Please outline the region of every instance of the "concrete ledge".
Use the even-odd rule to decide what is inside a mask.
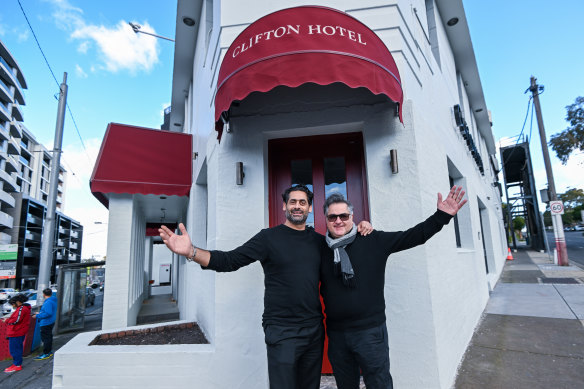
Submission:
[[[157,325],[146,325],[128,328],[82,333],[78,335],[56,352],[54,357],[53,378],[53,388],[158,388],[171,386],[175,388],[192,388],[195,381],[199,387],[216,387],[215,383],[205,378],[213,376],[208,374],[210,355],[216,351],[213,344],[163,345],[125,346],[92,346],[88,345],[98,336],[108,333],[116,333],[129,330],[140,330],[157,327]],[[177,321],[172,324],[186,324],[188,321]]]

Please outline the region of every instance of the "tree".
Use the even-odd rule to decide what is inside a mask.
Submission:
[[[558,195],[559,199],[563,202],[565,208],[574,208],[579,206],[584,205],[584,190],[582,189],[571,188],[564,193]]]
[[[557,134],[551,136],[549,144],[556,153],[557,157],[561,160],[562,164],[566,164],[572,152],[579,150],[584,151],[584,97],[581,96],[576,98],[575,103],[566,107],[567,112],[566,119],[571,125],[563,131]]]
[[[518,231],[522,230],[525,226],[525,219],[522,217],[517,217],[515,218],[514,218],[512,223],[513,225],[513,229],[516,231]]]

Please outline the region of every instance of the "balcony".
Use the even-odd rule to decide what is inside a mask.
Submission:
[[[0,100],[5,101],[12,103],[13,99],[11,95],[9,87],[0,79]]]
[[[16,139],[12,137],[10,137],[10,138],[8,141],[8,154],[20,155],[20,146]]]
[[[15,180],[12,176],[5,171],[4,170],[0,170],[0,180],[4,181],[3,187],[4,191],[9,192],[18,192],[20,189]]]
[[[15,76],[15,72],[13,71],[11,66],[3,59],[5,58],[0,57],[0,73],[2,73],[4,79],[11,80],[7,82],[15,87],[15,91],[14,95],[16,100],[21,104],[24,105],[23,86],[24,83],[24,88],[26,88],[26,83],[21,73]],[[7,90],[10,91],[9,85],[3,83]],[[18,79],[21,78],[22,80]]]
[[[9,228],[13,228],[13,217],[1,211],[0,212],[0,226]]]
[[[10,136],[8,130],[4,125],[0,123],[0,142],[4,140],[6,140],[10,138]]]
[[[26,229],[25,238],[28,241],[37,242],[41,242],[42,236],[40,232],[31,231]]]
[[[11,135],[16,138],[22,138],[22,130],[20,126],[17,122],[13,120],[14,121],[10,122],[10,129],[9,127],[10,133]]]
[[[70,242],[69,247],[70,250],[77,250],[78,248],[79,247],[77,242]]]
[[[72,230],[70,236],[72,237],[70,238],[78,239],[79,237],[79,232],[77,231]]]
[[[7,193],[2,190],[0,190],[0,202],[2,206],[7,206],[11,208],[15,206],[16,201],[13,196],[12,196],[8,193]]]
[[[0,103],[0,121],[10,122],[12,120],[8,107],[1,102]]]
[[[10,194],[5,192],[2,190],[0,190],[0,202],[2,205],[3,206],[5,205],[11,208],[13,208],[15,206],[16,200]]]
[[[27,223],[33,224],[37,226],[42,226],[43,222],[41,218],[31,214],[30,214],[28,215],[27,216]]]
[[[6,158],[6,166],[5,168],[6,172],[11,173],[15,173],[13,172],[20,173],[20,164],[14,160],[12,156],[8,157],[10,158]]]
[[[20,122],[24,121],[23,120],[23,116],[22,111],[19,105],[17,104],[13,104],[12,107],[12,115],[14,119]]]
[[[0,244],[11,244],[12,239],[11,235],[8,234],[3,232],[0,232]]]
[[[57,247],[64,247],[64,241],[62,239],[58,239],[57,242]]]

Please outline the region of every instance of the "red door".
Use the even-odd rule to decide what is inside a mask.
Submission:
[[[354,219],[357,223],[362,220],[369,220],[362,136],[361,132],[341,134],[279,139],[270,140],[268,144],[269,162],[269,201],[270,227],[285,223],[285,215],[282,209],[282,192],[291,185],[298,184],[305,184],[314,192],[313,211],[308,217],[307,224],[315,227],[317,232],[325,234],[326,226],[323,211],[323,205],[326,197],[335,192],[341,193],[350,200],[354,207]],[[333,373],[326,354],[328,339],[325,343],[325,355],[323,363],[323,373]]]

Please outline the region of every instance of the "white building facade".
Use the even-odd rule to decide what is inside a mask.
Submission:
[[[231,100],[219,119],[215,111],[221,67],[232,58],[261,41],[245,35],[263,16],[306,4],[300,1],[178,1],[176,44],[170,129],[192,135],[192,184],[188,200],[177,201],[174,208],[164,208],[167,222],[185,222],[196,247],[225,250],[239,246],[261,229],[283,222],[281,189],[298,182],[310,185],[315,193],[314,215],[309,221],[323,233],[322,203],[330,191],[341,191],[354,203],[356,219],[369,219],[375,228],[387,231],[407,229],[431,215],[436,209],[437,192],[446,193],[453,184],[464,186],[469,202],[451,223],[423,246],[392,255],[387,265],[385,295],[392,374],[397,388],[449,388],[455,382],[456,370],[504,264],[507,247],[502,218],[495,145],[461,0],[318,1],[311,5],[333,8],[325,12],[343,17],[379,38],[396,62],[401,98],[377,91],[369,79],[359,86],[341,76],[330,84],[294,75],[295,86],[285,83],[263,90],[240,84],[232,87],[243,89],[244,97]],[[85,345],[90,336],[78,337],[55,355],[54,387],[80,387],[84,364],[107,371],[98,380],[105,386],[115,378],[147,385],[162,377],[172,377],[174,386],[210,388],[268,388],[267,365],[261,319],[263,308],[263,271],[257,263],[233,273],[213,273],[174,255],[172,293],[178,304],[181,320],[198,322],[211,344],[160,348],[112,348],[95,351]],[[170,199],[144,194],[108,194],[110,213],[103,332],[135,326],[137,305],[150,293],[141,275],[151,266],[151,238],[143,238],[145,223],[159,221],[159,215],[151,211]],[[153,372],[146,367],[159,351],[166,356]],[[326,18],[305,22],[313,26],[328,26]],[[101,353],[114,355],[116,365],[107,364]],[[362,37],[355,35],[346,44],[358,44]],[[363,72],[377,65],[369,58]],[[120,367],[132,366],[132,378]],[[260,57],[246,69],[268,59]]]

